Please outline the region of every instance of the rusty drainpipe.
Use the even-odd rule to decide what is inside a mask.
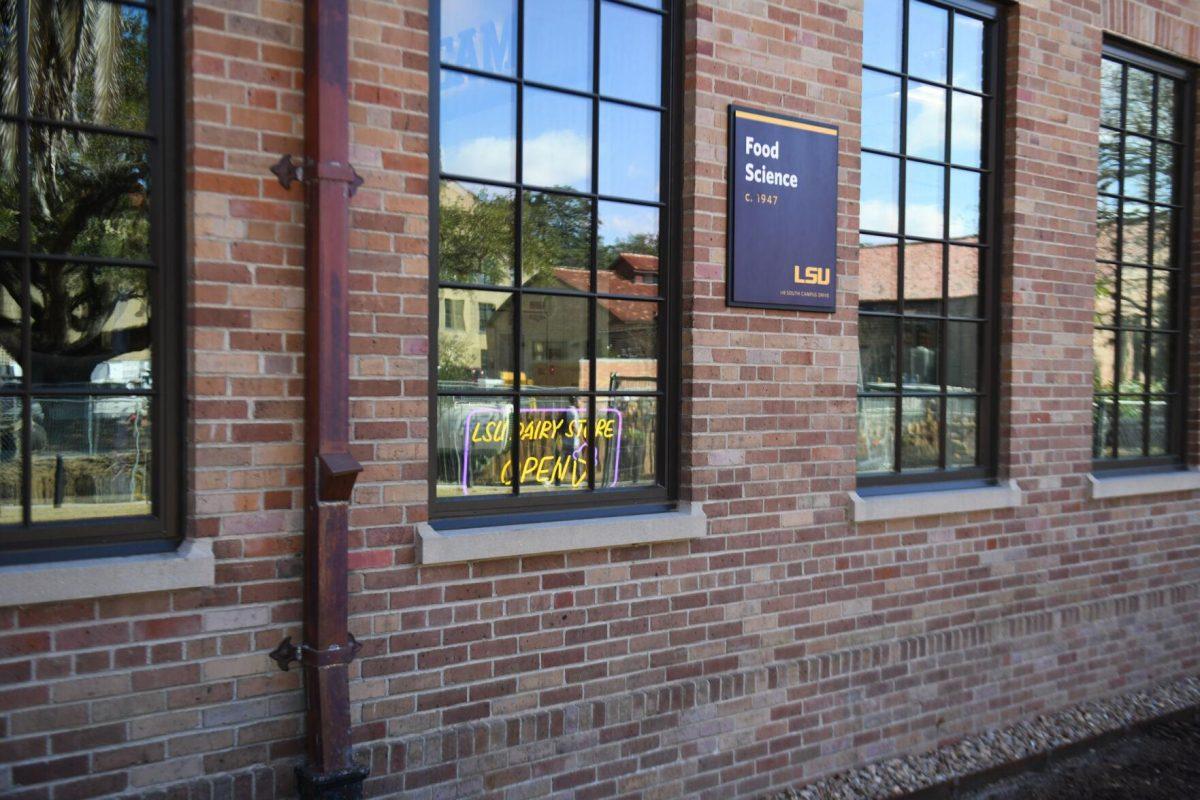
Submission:
[[[306,236],[305,437],[304,505],[305,545],[303,643],[294,646],[288,638],[271,654],[285,671],[294,660],[303,666],[306,701],[306,763],[297,769],[298,795],[306,800],[357,800],[369,769],[355,762],[352,751],[347,669],[359,646],[348,630],[348,510],[354,483],[362,467],[349,452],[349,320],[348,297],[349,200],[362,181],[349,163],[348,60],[348,0],[305,0],[305,158],[298,165],[286,154],[272,169],[286,188],[296,179],[307,186]]]

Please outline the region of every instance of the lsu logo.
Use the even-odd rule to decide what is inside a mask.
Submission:
[[[831,269],[827,267],[813,266],[804,267],[802,273],[802,269],[798,264],[794,268],[794,284],[806,285],[829,286],[831,279]]]

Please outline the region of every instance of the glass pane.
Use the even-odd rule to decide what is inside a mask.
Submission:
[[[1175,266],[1174,252],[1175,222],[1175,212],[1171,209],[1159,207],[1154,210],[1154,222],[1153,263],[1158,266]]]
[[[591,191],[591,116],[592,102],[587,99],[553,91],[527,88],[524,97],[523,152],[523,181],[528,184],[549,187]]]
[[[511,493],[511,436],[513,409],[511,400],[504,398],[470,397],[439,397],[437,401],[437,497],[454,497]]]
[[[530,389],[567,387],[583,390],[589,389],[588,333],[588,298],[525,294],[521,297],[522,355],[522,376],[524,385]]]
[[[1097,258],[1105,260],[1116,260],[1118,256],[1117,250],[1118,218],[1118,201],[1112,198],[1101,196],[1097,198],[1097,217],[1098,221],[1097,238]]]
[[[950,246],[947,306],[946,313],[951,316],[964,317],[981,317],[981,298],[980,289],[984,251],[978,248],[957,246]]]
[[[983,37],[984,21],[956,12],[954,24],[954,56],[953,83],[959,87],[981,91],[983,87],[983,56],[984,50]]]
[[[146,269],[35,262],[32,267],[30,300],[32,308],[31,345],[33,361],[32,382],[38,386],[149,389],[151,382],[151,340],[150,274]]]
[[[1151,272],[1151,299],[1150,303],[1151,317],[1151,326],[1158,328],[1174,328],[1174,305],[1173,290],[1175,274],[1167,271],[1156,270]]]
[[[978,437],[979,433],[978,416],[978,400],[973,398],[949,397],[947,401],[947,467],[974,467],[978,461]]]
[[[983,113],[982,98],[959,92],[953,92],[952,97],[951,159],[954,163],[966,166],[978,167],[982,166],[982,147]]]
[[[1120,159],[1120,133],[1101,127],[1099,135],[1099,168],[1098,191],[1117,195],[1120,191],[1119,181]]]
[[[1148,270],[1134,267],[1122,267],[1120,272],[1121,286],[1120,325],[1124,327],[1145,327],[1147,323],[1148,300],[1149,296]]]
[[[1174,390],[1174,345],[1177,338],[1171,334],[1150,334],[1150,365],[1149,386],[1151,392],[1169,392]]]
[[[599,135],[599,192],[605,195],[651,201],[659,199],[660,113],[606,102],[600,104]]]
[[[22,357],[22,275],[19,263],[12,261],[0,261],[0,388],[20,388],[23,382],[24,370],[20,361]]]
[[[1123,194],[1128,197],[1140,199],[1149,199],[1150,195],[1151,151],[1151,140],[1146,138],[1126,133],[1124,145],[1124,158],[1123,163],[1124,175]]]
[[[521,494],[558,491],[587,490],[589,477],[588,414],[588,402],[586,397],[568,397],[541,396],[521,398],[520,417],[520,446],[518,478]],[[606,428],[616,426],[602,422],[596,426],[602,434]]]
[[[20,241],[20,198],[19,171],[17,166],[18,130],[14,124],[0,123],[0,250],[18,250]],[[0,68],[8,54],[0,45]],[[0,92],[0,99],[9,93]]]
[[[906,242],[904,252],[904,277],[903,284],[905,307],[905,313],[914,314],[940,314],[943,289],[943,247],[942,243]]]
[[[938,467],[940,444],[940,402],[939,398],[913,397],[902,398],[901,439],[901,466],[903,470],[933,468]]]
[[[1095,295],[1094,324],[1099,325],[1112,326],[1116,324],[1116,297],[1117,291],[1116,266],[1109,264],[1097,263],[1094,291]]]
[[[507,181],[516,180],[516,86],[505,82],[443,70],[440,85],[440,140],[439,144],[441,171],[449,173],[478,178]]]
[[[1119,331],[1118,338],[1120,353],[1120,381],[1118,392],[1125,394],[1145,393],[1147,382],[1145,348],[1145,332]]]
[[[593,201],[587,198],[539,192],[525,192],[522,214],[522,281],[525,286],[548,287],[590,291],[591,232]]]
[[[1127,77],[1125,119],[1125,127],[1131,131],[1147,134],[1152,133],[1153,119],[1153,96],[1154,74],[1130,65],[1127,69]]]
[[[1168,139],[1176,139],[1176,109],[1179,84],[1171,79],[1159,76],[1159,89],[1157,111],[1157,136]]]
[[[1116,404],[1112,398],[1096,398],[1093,402],[1093,458],[1105,458],[1112,457],[1115,444],[1115,424]]]
[[[910,3],[909,14],[908,43],[908,71],[910,75],[943,83],[947,81],[947,57],[948,11],[919,1],[915,1]]]
[[[31,62],[40,44],[55,66],[29,69],[30,110],[33,116],[50,119],[67,119],[130,130],[145,130],[148,125],[148,93],[149,55],[147,10],[92,0],[82,4],[64,4],[56,0],[34,0],[29,7],[31,29],[38,38],[31,46]]]
[[[657,14],[641,11],[605,1],[601,6],[601,42],[600,91],[603,95],[655,105],[659,104],[661,97],[661,83],[662,17]]]
[[[978,390],[979,383],[981,323],[965,322],[948,322],[946,349],[946,390],[952,392],[972,392]]]
[[[524,73],[527,80],[555,85],[589,92],[593,90],[592,65],[593,24],[591,0],[524,0]]]
[[[440,55],[442,63],[460,66],[508,75],[515,75],[516,17],[516,0],[443,0],[440,4]]]
[[[907,165],[905,208],[905,231],[907,235],[941,238],[944,233],[944,168],[910,161]]]
[[[1115,376],[1116,372],[1115,361],[1116,356],[1115,341],[1115,332],[1107,329],[1095,329],[1093,333],[1093,388],[1095,392],[1111,392],[1115,390]]]
[[[896,334],[899,322],[896,318],[861,315],[858,321],[859,349],[860,353],[859,374],[859,389],[864,392],[881,391],[894,391],[896,384]]]
[[[645,302],[599,298],[597,302],[596,318],[597,332],[596,353],[597,357],[596,370],[597,389],[601,391],[651,391],[657,388],[659,303],[653,301]]]
[[[1177,147],[1163,143],[1158,143],[1155,152],[1155,178],[1154,198],[1158,203],[1171,203],[1175,201],[1175,168]]]
[[[862,147],[898,152],[900,145],[900,106],[901,82],[899,78],[865,69],[863,75]]]
[[[150,466],[152,459],[151,402],[149,397],[94,397],[63,399],[35,398],[32,407],[32,441],[31,478],[32,520],[36,522],[147,515],[151,513],[151,485]]]
[[[1174,451],[1171,441],[1170,432],[1170,403],[1168,398],[1151,398],[1149,404],[1149,455],[1154,456],[1164,455]]]
[[[23,462],[21,438],[23,423],[23,401],[17,397],[7,396],[0,396],[0,524],[17,524],[23,522],[22,499],[22,478]]]
[[[941,389],[938,374],[938,334],[939,322],[932,320],[913,320],[907,319],[903,321],[902,334],[902,383],[909,390],[935,391]]]
[[[859,309],[865,311],[894,312],[898,310],[898,240],[890,237],[867,235],[860,235],[859,262],[860,280]]]
[[[32,126],[30,132],[32,159],[31,237],[33,252],[82,255],[126,259],[149,260],[149,160],[147,143],[143,140]]]
[[[597,468],[597,488],[640,486],[652,486],[657,484],[658,421],[657,398],[631,396],[627,397],[596,397],[597,420],[595,433]]]
[[[972,241],[978,241],[980,233],[981,174],[963,170],[951,169],[949,235],[951,239],[964,239]]]
[[[908,85],[907,104],[907,132],[906,148],[909,155],[940,161],[946,160],[946,89],[910,80]]]
[[[599,279],[600,292],[649,296],[657,293],[657,289],[646,289],[658,284],[659,266],[658,251],[660,222],[658,209],[653,207],[605,201],[599,203],[597,265],[601,273]]]
[[[864,63],[896,71],[901,71],[902,36],[904,28],[903,19],[903,0],[866,0],[864,10],[863,57]]]
[[[891,471],[895,464],[894,452],[895,442],[895,408],[896,398],[867,398],[859,397],[858,402],[857,429],[857,464],[859,473],[870,473]]]
[[[1121,126],[1122,108],[1122,65],[1118,62],[1103,58],[1102,63],[1101,101],[1101,123],[1117,128]]]
[[[468,389],[501,389],[511,386],[513,381],[513,293],[451,288],[441,288],[439,293],[438,358],[438,387],[441,391]]]
[[[863,229],[887,233],[897,233],[899,229],[899,159],[886,156],[862,153],[862,193],[860,211],[860,225]]]
[[[1123,204],[1122,252],[1122,261],[1129,263],[1144,264],[1148,263],[1149,226],[1148,221],[1150,207],[1146,204],[1127,201]]]
[[[511,285],[513,280],[514,228],[513,190],[455,181],[442,181],[439,188],[438,253],[438,276],[441,281],[493,285]]]
[[[18,44],[16,17],[17,4],[9,2],[0,7],[0,60],[0,76],[3,76],[3,81],[0,85],[0,112],[13,115],[20,114],[19,96],[16,90],[18,83],[18,66],[17,62]],[[2,152],[11,152],[7,147]],[[7,140],[3,144],[10,144]]]
[[[1144,424],[1146,408],[1145,402],[1140,398],[1121,398],[1117,403],[1119,417],[1118,436],[1118,457],[1131,457],[1142,456],[1145,451],[1145,431]]]

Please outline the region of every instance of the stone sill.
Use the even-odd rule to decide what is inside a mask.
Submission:
[[[210,586],[215,583],[215,562],[210,539],[188,539],[174,552],[7,566],[0,567],[0,607],[34,604]]]
[[[439,531],[427,522],[417,525],[418,545],[418,562],[422,564],[442,564],[606,548],[701,538],[707,534],[707,520],[699,504],[681,503],[677,510],[635,515],[472,528]]]
[[[946,490],[918,490],[910,492],[864,496],[856,492],[850,492],[853,520],[857,523],[1013,508],[1022,506],[1022,493],[1014,482],[1007,481],[998,485]]]
[[[1182,469],[1172,472],[1157,472],[1140,475],[1125,475],[1100,477],[1095,474],[1088,474],[1090,495],[1093,500],[1132,497],[1136,496],[1200,490],[1200,472],[1195,469]]]

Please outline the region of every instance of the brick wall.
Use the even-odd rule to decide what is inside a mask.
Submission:
[[[1100,40],[1104,30],[1200,60],[1200,9],[1183,3],[1077,0],[1023,2],[1009,11],[1003,300],[1003,469],[1026,493],[1022,509],[857,525],[849,521],[847,492],[854,488],[860,3],[807,0],[688,2],[685,13],[683,486],[712,520],[703,541],[424,568],[414,566],[414,525],[425,518],[428,143],[427,12],[425,3],[351,1],[352,161],[368,181],[352,201],[353,433],[355,456],[365,464],[351,517],[352,630],[365,645],[351,672],[355,738],[372,767],[368,793],[419,798],[447,792],[505,797],[746,797],[1064,705],[1200,670],[1200,495],[1090,502],[1091,297]],[[295,0],[194,0],[187,15],[190,324],[190,533],[215,540],[217,586],[203,589],[0,610],[0,795],[16,798],[288,796],[303,734],[298,673],[279,673],[265,655],[284,635],[299,635],[303,195],[281,189],[266,169],[282,152],[301,152],[301,3]],[[734,100],[840,125],[839,308],[833,317],[724,308],[726,105]]]

